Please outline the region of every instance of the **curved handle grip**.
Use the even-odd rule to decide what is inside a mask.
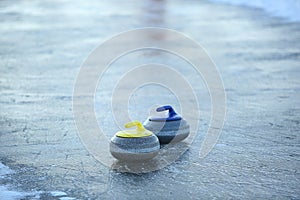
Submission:
[[[133,122],[129,122],[125,124],[125,128],[130,128],[136,126],[137,127],[137,131],[145,131],[145,129],[141,122],[137,121],[131,121]]]
[[[169,105],[165,105],[167,106],[162,106],[157,108],[156,111],[159,112],[165,111],[168,110],[169,111],[168,115],[169,117],[173,117],[177,115],[177,114],[173,108]]]

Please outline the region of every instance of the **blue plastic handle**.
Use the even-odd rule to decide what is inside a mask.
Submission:
[[[170,105],[166,105],[164,106],[159,107],[155,110],[158,112],[166,111],[166,110],[170,111],[168,113],[168,117],[166,118],[150,118],[150,121],[174,121],[181,120],[182,118],[181,116],[177,114],[173,108]]]

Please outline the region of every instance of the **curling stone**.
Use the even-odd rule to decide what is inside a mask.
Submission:
[[[117,159],[123,161],[140,161],[152,159],[154,157],[158,154],[160,147],[159,141],[156,135],[155,135],[150,131],[145,129],[142,124],[138,121],[135,121],[125,124],[126,129],[135,126],[138,128],[135,130],[130,130],[120,131],[115,134],[112,138],[110,144],[110,151],[113,156]]]
[[[190,130],[189,131],[189,126],[186,120],[185,120],[179,115],[178,115],[172,107],[168,105],[164,106],[163,106],[156,109],[157,112],[168,111],[168,116],[159,118],[160,117],[152,117],[150,116],[143,124],[145,128],[153,132],[158,138],[161,144],[176,143],[183,140],[187,137],[188,137]]]

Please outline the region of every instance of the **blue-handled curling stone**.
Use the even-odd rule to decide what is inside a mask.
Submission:
[[[154,157],[158,154],[160,147],[159,141],[156,135],[155,135],[150,131],[145,129],[142,124],[138,121],[135,121],[125,124],[126,129],[135,126],[138,128],[135,130],[130,130],[120,131],[115,134],[112,138],[110,144],[110,151],[113,156],[114,157],[119,160],[126,161],[140,161],[152,159]]]
[[[190,131],[189,126],[186,120],[176,113],[174,109],[171,106],[167,105],[163,106],[156,109],[157,112],[168,111],[168,116],[166,117],[152,117],[150,116],[143,124],[145,128],[153,132],[158,138],[161,144],[166,144],[172,142],[172,143],[176,143],[183,140],[187,137],[188,137]]]

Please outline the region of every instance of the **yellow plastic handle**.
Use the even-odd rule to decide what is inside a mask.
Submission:
[[[125,126],[126,128],[130,128],[135,126],[137,127],[136,130],[130,130],[120,131],[116,133],[116,136],[126,138],[136,138],[150,136],[153,134],[152,132],[144,128],[144,127],[141,122],[137,121],[131,121],[133,122],[126,123]]]
[[[136,126],[137,127],[137,131],[140,132],[146,131],[145,130],[145,129],[141,122],[137,121],[131,121],[133,122],[129,122],[125,124],[125,128],[130,128]]]

